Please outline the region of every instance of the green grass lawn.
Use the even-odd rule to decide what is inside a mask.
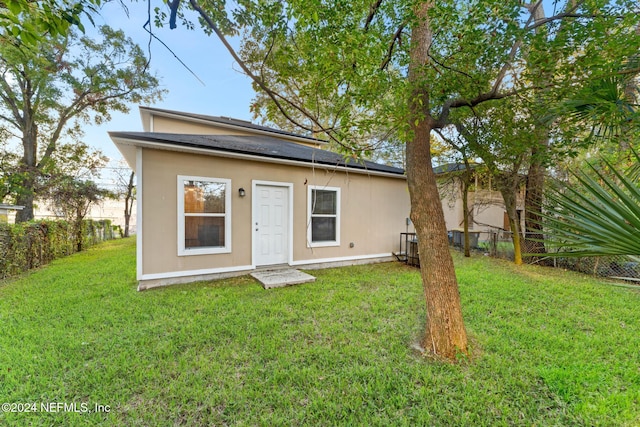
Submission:
[[[608,285],[582,275],[529,266],[515,267],[507,262],[480,257],[468,259],[455,255],[466,323],[473,347],[473,360],[454,365],[427,359],[411,347],[419,338],[424,316],[421,284],[417,270],[396,263],[315,271],[316,283],[266,291],[250,278],[169,287],[140,293],[135,291],[135,241],[127,239],[104,244],[0,285],[0,403],[36,403],[38,413],[0,413],[0,425],[123,425],[127,426],[186,425],[346,425],[525,426],[566,425],[640,426],[640,291]],[[96,404],[109,405],[110,412],[82,413]],[[40,405],[53,403],[59,413],[43,413]],[[66,412],[54,403],[76,404],[76,412]]]

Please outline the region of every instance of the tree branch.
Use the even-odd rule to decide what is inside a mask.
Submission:
[[[48,159],[51,157],[57,146],[57,142],[63,130],[68,122],[75,117],[79,115],[90,106],[95,104],[102,103],[115,99],[121,98],[132,93],[135,89],[132,88],[85,102],[84,102],[90,95],[96,92],[85,91],[68,107],[61,113],[55,129],[48,141],[47,147],[40,160],[36,168],[40,168],[44,165],[43,161]]]
[[[506,98],[526,91],[551,87],[555,83],[551,83],[542,87],[537,87],[533,86],[525,88],[512,90],[504,92],[500,92],[500,87],[519,50],[522,46],[522,39],[517,39],[511,48],[508,58],[503,65],[497,75],[492,88],[488,93],[481,94],[471,99],[465,99],[461,98],[449,100],[444,103],[440,116],[436,123],[438,127],[445,126],[451,109],[467,106],[472,108],[484,102]],[[538,0],[533,4],[522,4],[531,13],[524,27],[524,30],[531,30],[549,22],[575,16],[575,12],[586,0],[575,1],[565,12],[558,14],[546,19],[535,19],[538,9],[542,4],[542,0]]]
[[[473,77],[469,74],[463,71],[455,69],[446,65],[438,60],[428,52],[427,54],[430,59],[438,65],[450,71],[463,75],[473,81]]]
[[[177,27],[176,22],[177,12],[180,2],[180,0],[173,0],[173,2],[167,0],[167,5],[169,6],[170,10],[170,17],[169,21],[170,25],[170,29],[174,29]]]
[[[279,94],[268,87],[264,80],[257,76],[249,69],[247,65],[239,56],[215,23],[202,7],[198,4],[196,0],[189,0],[192,7],[200,16],[210,29],[213,30],[232,57],[238,64],[246,75],[250,77],[269,97],[283,116],[292,123],[300,128],[310,132],[317,132],[317,129],[310,128],[296,120],[288,113],[280,101],[282,100],[291,107],[297,110],[312,121],[322,131],[332,140],[344,148],[349,148],[334,135],[335,130],[325,128],[313,115],[300,106],[292,102],[285,97]]]
[[[378,0],[373,4],[371,5],[369,13],[365,22],[364,28],[365,32],[368,31],[369,26],[373,20],[375,16],[378,11],[381,4],[383,0]]]
[[[598,15],[592,14],[579,14],[574,12],[582,5],[586,2],[583,0],[579,0],[581,1],[577,1],[567,9],[567,11],[557,14],[548,18],[538,19],[531,25],[528,24],[523,28],[528,31],[532,30],[558,20],[562,20],[568,18],[594,18]],[[531,13],[532,16],[535,15],[535,11],[542,1],[538,1],[533,9],[529,9],[529,7],[525,6]]]
[[[391,62],[392,56],[396,42],[401,43],[401,36],[403,31],[406,26],[406,23],[402,23],[395,33],[388,47],[387,54],[381,63],[380,70],[385,70],[389,63]]]
[[[18,129],[22,129],[24,121],[24,117],[21,116],[19,107],[15,102],[17,98],[14,93],[13,90],[3,75],[0,79],[0,86],[2,87],[2,91],[0,91],[0,97],[5,105],[9,107],[10,110],[13,115],[13,120],[5,116],[0,116]]]
[[[13,126],[19,129],[19,127],[17,123],[13,121],[13,119],[7,116],[0,114],[0,120],[2,120],[6,121],[12,125]]]

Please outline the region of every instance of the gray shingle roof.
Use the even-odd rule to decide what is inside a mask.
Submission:
[[[275,159],[298,161],[307,163],[346,167],[355,169],[404,175],[403,169],[380,164],[368,161],[346,158],[340,154],[266,136],[205,135],[140,132],[108,132],[112,138],[128,139],[149,142],[165,145],[168,149],[172,148],[187,147],[258,156]]]
[[[437,175],[466,170],[465,164],[461,163],[449,163],[435,167],[434,168],[434,173]],[[471,164],[469,169],[475,169],[477,165]]]
[[[174,115],[221,124],[226,124],[238,127],[272,133],[278,135],[282,135],[305,139],[320,144],[326,144],[326,141],[321,140],[308,136],[289,132],[273,128],[252,123],[248,121],[221,116],[214,116],[177,111],[147,107],[139,107],[143,110],[146,110],[152,112]]]

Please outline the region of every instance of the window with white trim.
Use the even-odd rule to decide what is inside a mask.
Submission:
[[[308,216],[307,239],[309,247],[334,246],[340,246],[340,188],[334,187],[308,186]]]
[[[231,252],[231,181],[227,179],[187,176],[178,176],[178,255],[193,255],[227,253]]]

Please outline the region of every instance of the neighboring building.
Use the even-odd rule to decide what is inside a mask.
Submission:
[[[473,170],[471,188],[468,194],[468,207],[471,213],[469,224],[469,228],[475,232],[484,232],[501,230],[510,231],[509,223],[502,195],[494,186],[490,176],[486,172],[480,173],[482,165],[472,165]],[[462,230],[464,215],[462,194],[461,175],[465,170],[465,164],[451,163],[434,168],[439,184],[443,209],[448,230]],[[517,196],[517,207],[521,225],[523,228],[524,190]]]
[[[4,204],[0,204],[0,223],[10,223],[9,218],[11,215],[11,222],[14,222],[15,218],[15,212],[24,209],[24,206]]]
[[[315,268],[392,260],[410,212],[410,203],[404,171],[393,167],[345,158],[341,155],[321,149],[326,143],[317,139],[293,134],[239,120],[140,107],[145,132],[110,132],[110,136],[136,174],[138,219],[137,274],[140,289],[169,284],[246,274],[256,269],[284,265],[307,268]]]
[[[98,220],[110,220],[112,225],[119,226],[124,230],[124,200],[105,199],[97,203],[93,203],[85,219]],[[55,212],[47,201],[38,201],[34,209],[34,219],[63,219],[63,217],[59,212]],[[131,236],[136,233],[136,205],[134,203],[130,220],[129,231]]]

